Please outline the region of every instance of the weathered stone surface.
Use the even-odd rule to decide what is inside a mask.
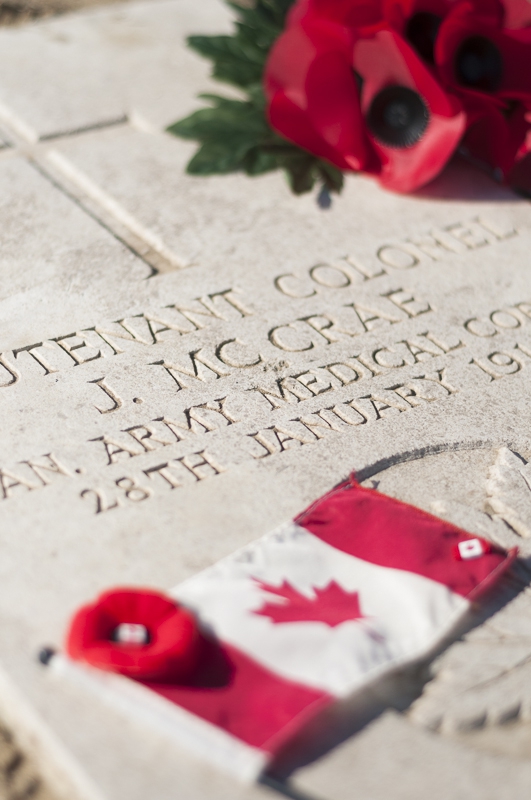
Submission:
[[[83,317],[88,324],[93,315],[86,312],[95,306],[112,315],[125,303],[130,303],[128,287],[136,285],[149,274],[149,269],[55,187],[28,160],[19,157],[0,160],[0,178],[4,190],[0,199],[0,214],[2,222],[2,257],[0,265],[0,347],[25,347],[56,333],[58,319],[68,330],[79,325]],[[4,366],[0,382],[4,384],[10,379]],[[20,363],[25,356],[21,354],[14,360]]]
[[[293,198],[281,176],[193,178],[183,173],[192,148],[159,130],[195,106],[195,92],[210,88],[205,64],[183,48],[186,32],[225,30],[229,19],[220,2],[163,1],[87,13],[0,33],[0,123],[8,147],[0,151],[2,246],[0,298],[0,404],[2,419],[0,462],[0,711],[65,796],[128,798],[189,798],[268,797],[272,788],[240,786],[192,757],[131,712],[118,711],[77,685],[66,684],[37,664],[36,653],[44,643],[60,648],[69,617],[77,606],[108,586],[130,584],[168,588],[292,516],[353,471],[380,489],[507,546],[521,545],[522,562],[462,640],[450,645],[426,673],[396,686],[383,703],[405,713],[385,715],[334,752],[291,777],[301,792],[334,800],[364,792],[367,796],[524,797],[531,776],[522,761],[529,722],[529,537],[527,466],[531,453],[531,283],[527,266],[531,237],[531,208],[462,163],[415,197],[385,194],[369,179],[352,177],[330,212],[320,211],[313,197]]]
[[[414,797],[430,797],[436,800],[442,800],[450,796],[461,799],[486,798],[493,800],[500,798],[524,798],[528,796],[531,774],[529,762],[520,762],[468,748],[460,741],[454,741],[420,731],[395,712],[387,712],[356,738],[341,746],[323,763],[318,763],[301,771],[295,781],[296,789],[313,791],[315,796],[331,797],[335,800],[348,800],[354,791],[361,797],[369,797],[378,800],[392,796],[398,800]]]
[[[188,34],[226,32],[230,17],[223,3],[208,2],[198,11],[197,4],[190,0],[157,0],[127,6],[115,5],[103,11],[87,11],[74,15],[45,20],[19,28],[0,30],[1,100],[9,118],[24,118],[37,137],[50,136],[120,119],[124,115],[136,116],[138,123],[162,127],[196,106],[195,93],[215,88],[207,79],[207,63],[195,57],[183,47],[183,40]]]

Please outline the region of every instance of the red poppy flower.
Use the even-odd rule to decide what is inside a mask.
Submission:
[[[194,617],[187,611],[163,595],[155,591],[123,588],[105,592],[98,597],[94,603],[82,607],[73,618],[67,637],[67,652],[71,658],[85,661],[94,666],[140,679],[172,682],[185,680],[191,675],[197,662],[200,645],[199,631]]]
[[[313,19],[311,15],[303,16],[297,25],[292,21],[301,16],[298,5],[286,31],[275,44],[266,69],[265,80],[266,92],[270,100],[269,115],[272,126],[298,145],[346,170],[365,170],[370,157],[368,144],[364,133],[357,93],[356,79],[351,66],[354,39],[351,30],[329,18]]]
[[[511,187],[517,192],[528,198],[531,198],[531,154],[528,154],[527,156],[517,160],[508,177],[508,181]],[[531,141],[528,146],[528,150],[531,151]]]
[[[387,187],[398,191],[409,192],[433,179],[443,168],[455,150],[465,130],[466,117],[457,98],[444,92],[431,71],[408,43],[394,31],[381,30],[372,37],[358,41],[354,49],[354,68],[362,80],[360,99],[366,131],[380,164],[379,172],[380,182]]]
[[[273,48],[266,68],[265,83],[271,125],[289,140],[345,170],[361,170],[378,175],[383,184],[398,191],[411,191],[429,181],[439,173],[455,149],[465,129],[465,118],[457,99],[445,95],[433,74],[413,48],[396,33],[385,26],[380,3],[357,3],[353,0],[304,0],[294,6],[285,32]]]
[[[520,28],[531,25],[531,5],[528,0],[503,0],[503,5],[505,9],[505,28],[512,29]]]
[[[457,4],[440,26],[435,47],[435,63],[442,81],[458,95],[469,112],[469,132],[464,143],[475,155],[507,175],[526,143],[527,131],[526,111],[531,102],[531,29],[511,30],[504,28],[504,14],[497,14],[492,7],[489,13],[481,12],[470,1]],[[478,112],[482,104],[483,112]]]
[[[360,170],[377,175],[383,185],[398,191],[412,191],[436,177],[459,146],[474,160],[487,164],[503,178],[529,153],[529,113],[531,105],[531,26],[531,4],[523,0],[364,0],[299,0],[291,10],[285,32],[273,47],[264,73],[270,124],[287,139],[344,170]]]

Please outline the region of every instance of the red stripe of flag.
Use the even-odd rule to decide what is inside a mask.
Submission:
[[[209,722],[251,746],[261,749],[272,754],[278,750],[293,731],[298,729],[301,724],[333,701],[332,697],[325,692],[307,687],[273,673],[234,647],[221,642],[217,647],[205,641],[205,652],[202,661],[205,667],[192,685],[164,684],[142,681],[143,685],[171,702]]]
[[[412,572],[443,584],[457,594],[470,598],[485,590],[502,569],[507,568],[516,556],[516,549],[509,554],[492,546],[489,551],[473,561],[457,560],[455,550],[459,542],[475,538],[454,526],[421,510],[369,489],[365,489],[353,480],[331,492],[300,515],[295,521],[318,538],[335,548],[363,560],[386,567]]]

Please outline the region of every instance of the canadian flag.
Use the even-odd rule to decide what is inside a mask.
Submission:
[[[319,728],[319,720],[331,719],[330,710],[339,707],[384,674],[429,654],[452,630],[483,591],[493,584],[514,559],[517,551],[506,552],[420,510],[358,485],[353,479],[316,502],[296,520],[263,537],[176,587],[170,595],[194,614],[212,644],[194,681],[184,684],[166,684],[112,676],[114,690],[123,691],[124,684],[142,684],[148,692],[129,695],[146,708],[156,694],[156,710],[179,735],[181,741],[244,778],[254,778],[305,730]]]

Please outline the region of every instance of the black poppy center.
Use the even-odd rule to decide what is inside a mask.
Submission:
[[[406,38],[424,60],[430,63],[434,64],[434,51],[435,43],[442,19],[435,14],[427,12],[418,12],[411,17],[407,24],[405,33]]]
[[[483,36],[474,36],[465,40],[458,49],[455,62],[457,79],[460,84],[472,88],[485,91],[493,91],[498,88],[503,76],[503,61],[500,51],[493,42]]]
[[[411,147],[421,139],[427,129],[429,118],[429,111],[422,97],[414,91],[406,87],[400,86],[389,86],[377,94],[373,100],[367,116],[367,123],[375,138],[384,144],[393,147],[402,148]]]

